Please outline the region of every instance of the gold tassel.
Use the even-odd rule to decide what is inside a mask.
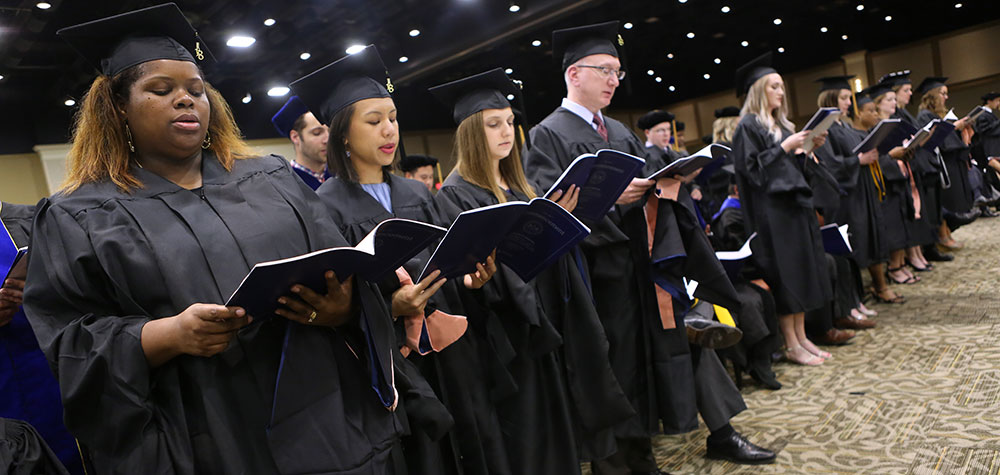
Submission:
[[[883,201],[886,195],[884,179],[880,165],[877,161],[868,165],[869,168],[872,174],[872,178],[878,192],[879,202]]]
[[[671,120],[671,128],[673,143],[671,148],[675,151],[679,151],[679,142],[677,134],[676,125],[676,120]]]

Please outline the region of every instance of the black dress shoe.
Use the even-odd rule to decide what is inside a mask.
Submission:
[[[979,209],[974,209],[970,211],[959,213],[945,213],[944,216],[947,226],[953,231],[974,221],[979,215]]]
[[[720,349],[730,347],[738,343],[741,339],[743,334],[740,329],[711,320],[696,318],[686,318],[685,323],[688,339],[690,343],[701,346],[705,348]]]
[[[1000,214],[997,213],[985,206],[981,207],[980,208],[980,217],[983,218],[991,218],[995,217],[1000,216]]]
[[[923,252],[924,256],[928,261],[937,262],[946,262],[951,261],[955,258],[953,255],[940,252],[935,244],[923,247]]]
[[[721,460],[727,460],[731,462],[742,464],[766,464],[774,462],[776,458],[776,454],[770,450],[757,446],[750,442],[738,432],[733,432],[730,436],[720,441],[713,441],[710,437],[707,442],[707,458]]]

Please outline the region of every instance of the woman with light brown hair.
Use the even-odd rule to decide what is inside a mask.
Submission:
[[[295,473],[364,467],[374,474],[390,470],[389,451],[399,430],[392,411],[396,401],[389,356],[392,333],[387,308],[371,284],[326,271],[323,289],[294,284],[274,305],[274,315],[249,315],[244,308],[224,305],[254,264],[347,244],[318,200],[281,156],[257,157],[243,142],[226,103],[205,80],[199,64],[212,56],[175,4],[164,4],[63,29],[58,33],[102,71],[83,100],[75,122],[66,187],[38,205],[25,298],[26,313],[59,382],[65,409],[64,420],[98,473]],[[360,421],[345,430],[344,420]]]

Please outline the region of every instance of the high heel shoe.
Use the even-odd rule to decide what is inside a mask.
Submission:
[[[787,360],[801,365],[812,366],[817,366],[823,364],[825,360],[809,352],[799,345],[792,348],[786,348],[784,351],[784,355]],[[802,356],[803,352],[806,356]]]
[[[905,267],[901,266],[896,268],[888,268],[886,274],[889,279],[894,283],[899,284],[913,284],[917,281],[914,276],[908,275],[904,272],[905,278],[900,280],[893,276],[893,273],[903,271]]]
[[[904,296],[897,294],[892,298],[886,298],[880,295],[890,291],[887,287],[881,291],[876,291],[871,294],[876,300],[882,303],[893,304],[902,304],[906,303],[906,299]]]
[[[924,266],[926,267],[918,267],[908,258],[906,259],[905,260],[905,264],[912,269],[917,272],[926,272],[931,270],[931,268]]]

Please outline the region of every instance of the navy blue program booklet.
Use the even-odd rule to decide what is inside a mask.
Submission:
[[[747,239],[740,249],[735,251],[718,251],[715,253],[717,258],[723,266],[731,281],[736,282],[738,278],[746,260],[752,257],[751,241],[756,237],[757,233],[753,232]]]
[[[900,119],[884,119],[877,124],[872,130],[866,138],[853,149],[852,153],[858,154],[867,152],[876,148],[880,154],[886,154],[895,147],[900,146],[914,134],[918,131],[914,128]]]
[[[257,318],[270,317],[278,307],[278,298],[289,293],[292,285],[301,284],[321,294],[325,294],[327,289],[324,275],[327,270],[332,270],[341,281],[351,276],[373,282],[379,281],[446,234],[444,228],[420,222],[397,218],[382,221],[357,246],[332,248],[284,259],[259,263],[254,266],[225,305],[243,307],[249,314]]]
[[[442,277],[450,279],[475,272],[477,263],[484,262],[493,250],[497,250],[497,262],[509,268],[525,281],[529,281],[545,268],[589,235],[590,230],[572,214],[550,200],[543,198],[536,198],[528,202],[510,202],[474,209],[461,213],[449,229],[421,273],[418,281],[435,270],[441,270]]]
[[[572,185],[577,185],[580,189],[577,205],[573,212],[574,216],[592,222],[596,221],[605,216],[645,163],[643,159],[629,154],[613,150],[603,149],[594,154],[583,154],[575,159],[546,193],[544,198],[550,198],[556,190],[566,190]]]
[[[731,152],[731,148],[720,144],[710,144],[692,155],[678,159],[661,169],[651,175],[646,179],[654,180],[661,177],[672,177],[689,175],[713,162],[717,160],[723,160]]]
[[[850,255],[853,251],[849,241],[848,230],[848,225],[837,225],[835,222],[821,227],[821,234],[825,251],[832,255]]]

